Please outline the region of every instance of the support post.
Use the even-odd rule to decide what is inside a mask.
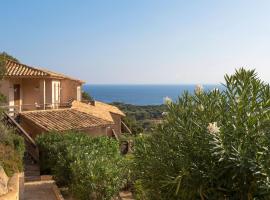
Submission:
[[[45,111],[46,108],[46,81],[44,78],[43,85],[43,107]]]

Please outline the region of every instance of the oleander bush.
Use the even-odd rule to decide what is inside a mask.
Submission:
[[[71,132],[67,133],[49,133],[38,136],[37,141],[41,154],[41,166],[43,166],[43,171],[52,173],[59,185],[68,186],[71,192],[79,199],[85,200],[90,199],[110,199],[118,194],[120,189],[122,188],[125,182],[125,170],[126,163],[124,159],[120,154],[118,142],[111,138],[105,137],[91,137],[82,133]]]
[[[242,200],[261,199],[270,199],[270,92],[269,84],[262,82],[258,77],[254,70],[238,69],[233,76],[225,75],[224,90],[203,91],[199,86],[194,94],[184,93],[177,102],[168,102],[169,111],[164,122],[152,136],[138,138],[135,143],[135,171],[140,195],[147,199],[207,199],[211,200],[222,199],[238,199]]]

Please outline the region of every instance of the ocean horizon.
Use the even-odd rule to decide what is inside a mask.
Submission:
[[[83,86],[83,90],[93,97],[96,100],[108,103],[119,102],[127,104],[140,105],[159,105],[163,104],[164,98],[167,97],[171,98],[175,102],[184,91],[188,91],[189,93],[193,93],[195,89],[197,84],[167,85],[104,85],[92,85],[88,84]],[[211,90],[215,88],[222,88],[222,84],[205,84],[203,86],[204,90]]]

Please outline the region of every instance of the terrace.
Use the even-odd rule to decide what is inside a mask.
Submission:
[[[1,87],[0,89],[3,95],[7,97],[5,104],[1,105],[2,108],[6,108],[10,113],[18,113],[23,111],[42,110],[49,110],[54,109],[65,108],[70,107],[72,100],[76,100],[81,101],[81,87],[84,82],[61,74],[38,68],[28,66],[23,64],[8,60],[6,64],[6,72],[4,78],[1,82]]]

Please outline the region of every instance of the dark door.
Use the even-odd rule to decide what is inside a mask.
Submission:
[[[14,84],[14,105],[19,107],[20,105],[20,85],[18,84]]]

